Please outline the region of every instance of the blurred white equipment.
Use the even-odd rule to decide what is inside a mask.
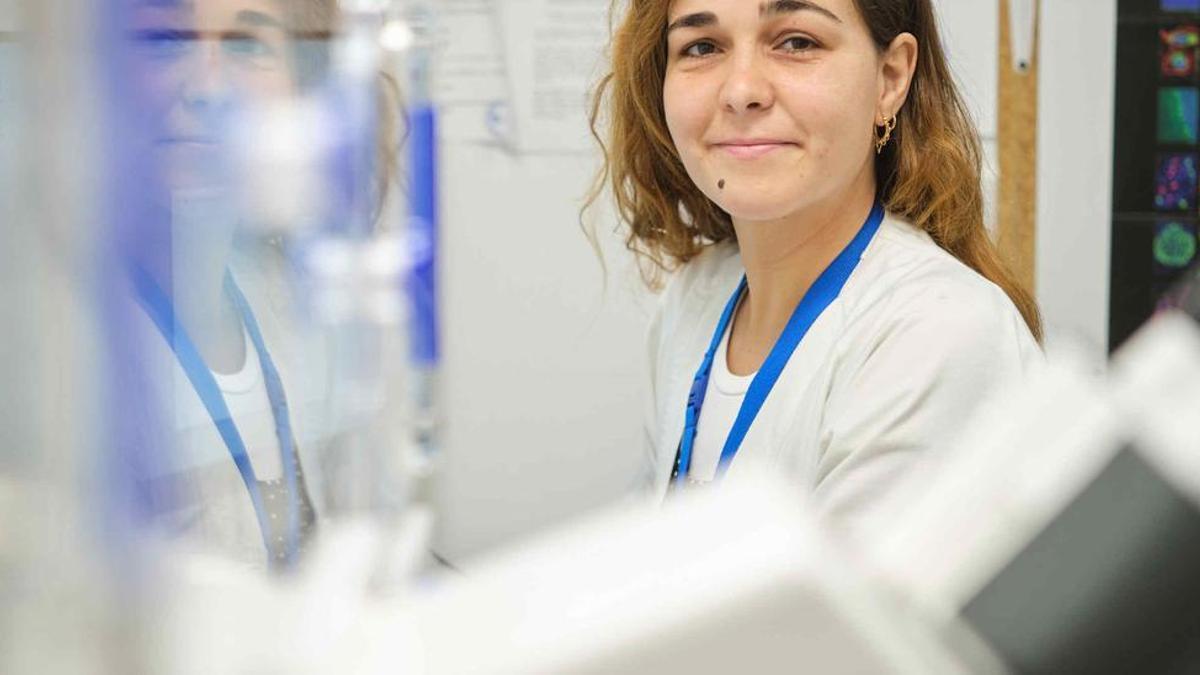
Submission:
[[[970,673],[909,614],[857,573],[785,486],[763,479],[762,483],[680,497],[655,514],[654,509],[611,514],[485,563],[471,578],[422,602],[413,614],[427,673],[553,673],[568,674],[631,673],[678,674],[757,673]]]
[[[293,586],[262,587],[262,580],[212,574],[213,567],[180,567],[172,585],[173,622],[159,666],[167,672],[249,672],[273,666],[292,672],[463,674],[714,674],[731,672],[930,675],[980,672],[964,666],[920,620],[859,574],[783,486],[765,479],[726,490],[687,495],[661,508],[655,504],[620,508],[481,563],[467,578],[387,602],[364,593],[363,575],[372,556],[361,544],[343,537],[318,554],[305,577]]]
[[[273,652],[244,639],[226,643],[250,662],[211,649],[195,650],[230,672],[286,662],[283,655],[303,653],[307,672],[396,672],[441,674],[756,673],[1184,673],[1197,664],[1200,569],[1200,443],[1192,427],[1200,410],[1200,329],[1181,313],[1157,319],[1120,353],[1107,386],[1060,363],[1027,393],[994,411],[909,502],[898,527],[864,558],[854,556],[803,510],[793,493],[769,480],[679,496],[665,505],[621,508],[480,563],[469,576],[389,601],[364,595],[363,572],[372,556],[344,541],[332,542],[299,585],[266,593],[223,594],[232,601],[218,616],[275,625]],[[215,592],[190,594],[212,616]]]
[[[1016,673],[1186,673],[1200,665],[1200,449],[1200,330],[1182,313],[1168,313],[1151,322],[1114,358],[1112,378],[1107,387],[1059,364],[1033,392],[994,413],[992,423],[980,425],[896,529],[875,551],[882,573],[949,626],[961,621],[992,647]]]

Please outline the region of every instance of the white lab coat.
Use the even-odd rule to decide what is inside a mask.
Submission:
[[[124,440],[133,442],[139,452],[150,454],[137,461],[137,479],[153,500],[151,525],[158,532],[186,546],[261,570],[266,567],[266,554],[257,518],[249,494],[224,442],[172,350],[143,311],[136,306],[128,311],[133,331],[126,337],[134,341],[139,354],[123,377],[144,396],[145,409],[133,411],[138,428]],[[318,520],[325,506],[324,454],[336,434],[328,395],[329,375],[322,335],[289,318],[296,312],[285,279],[269,257],[238,256],[230,267],[254,313],[264,341],[283,382],[305,484]]]
[[[791,358],[755,420],[723,480],[728,482],[762,469],[785,476],[823,513],[853,529],[867,526],[915,458],[936,448],[949,450],[981,401],[1005,388],[1018,386],[1042,361],[1041,351],[1015,306],[999,288],[938,247],[926,233],[889,213],[839,296],[816,321]],[[679,271],[665,293],[649,333],[651,407],[648,413],[647,435],[655,494],[665,495],[684,424],[686,401],[694,375],[709,344],[723,308],[744,273],[736,243],[724,243],[709,248]]]

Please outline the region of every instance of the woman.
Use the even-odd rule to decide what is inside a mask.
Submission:
[[[652,408],[648,433],[655,463],[655,490],[735,476],[755,466],[786,474],[811,494],[822,511],[862,525],[915,456],[953,440],[982,397],[1018,382],[1041,359],[1039,314],[1032,299],[1000,262],[982,223],[979,141],[948,70],[930,0],[646,0],[633,3],[614,33],[612,72],[603,80],[593,108],[593,126],[606,104],[609,132],[604,173],[629,230],[628,246],[660,269],[678,267],[650,333]]]
[[[140,178],[138,198],[123,205],[120,243],[140,310],[139,360],[149,378],[147,399],[159,405],[160,437],[140,440],[142,485],[151,502],[156,522],[203,547],[258,566],[285,567],[295,563],[314,532],[321,491],[314,452],[331,431],[322,424],[328,386],[320,336],[289,320],[291,309],[277,250],[238,244],[247,225],[242,176],[236,169],[235,119],[251,108],[296,104],[306,89],[322,84],[337,12],[334,0],[129,0],[124,64],[128,66],[133,131],[126,133],[128,163]]]

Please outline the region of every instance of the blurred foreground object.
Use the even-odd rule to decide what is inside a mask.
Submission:
[[[1200,435],[1194,426],[1200,412],[1200,333],[1194,320],[1179,312],[1166,312],[1149,323],[1115,355],[1110,382],[1105,387],[1063,363],[1051,368],[1041,384],[1020,399],[997,409],[964,440],[965,450],[952,456],[921,495],[909,494],[912,504],[893,531],[881,534],[875,557],[886,578],[946,622],[962,621],[1019,673],[1186,673],[1200,668],[1200,527]]]
[[[295,672],[396,672],[433,674],[634,673],[906,673],[928,675],[972,672],[963,659],[987,657],[964,646],[951,650],[946,640],[928,631],[919,616],[864,579],[780,485],[766,479],[729,490],[688,495],[661,508],[651,504],[614,510],[480,563],[466,580],[450,580],[404,596],[403,602],[384,603],[354,593],[362,548],[343,539],[340,551],[325,551],[306,576],[287,588],[268,589],[199,571],[205,566],[183,566],[173,603],[180,657],[169,661],[187,668],[173,672],[242,672],[273,667]],[[240,638],[221,641],[222,650],[186,646],[207,617],[226,617],[222,628]],[[245,632],[265,612],[283,617],[272,634]]]
[[[920,495],[907,495],[895,528],[879,535],[877,545],[854,551],[826,531],[785,488],[770,482],[681,495],[665,504],[613,510],[474,565],[468,578],[445,580],[405,595],[403,603],[364,602],[356,612],[337,614],[343,642],[319,663],[355,664],[357,672],[474,673],[791,673],[1194,673],[1200,648],[1196,609],[1200,593],[1200,447],[1192,425],[1200,408],[1200,327],[1183,313],[1166,313],[1150,324],[1116,356],[1111,381],[1100,383],[1069,363],[1052,366],[1031,390],[998,406],[947,459],[930,467],[935,476]],[[355,595],[331,592],[345,604]]]

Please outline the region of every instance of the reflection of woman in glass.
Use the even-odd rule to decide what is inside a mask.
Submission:
[[[662,266],[679,266],[653,328],[650,347],[654,404],[650,428],[657,490],[736,475],[755,465],[789,476],[824,509],[856,522],[870,517],[913,458],[931,448],[951,444],[981,398],[999,387],[1016,383],[1038,359],[1039,314],[1029,293],[1005,270],[983,227],[979,142],[950,74],[929,0],[774,0],[649,0],[632,3],[614,35],[612,72],[601,91],[611,129],[606,170],[622,215],[631,227],[628,245]]]
[[[315,526],[314,499],[320,495],[304,459],[319,431],[320,368],[293,325],[286,321],[286,296],[267,256],[255,258],[235,245],[244,216],[239,208],[231,131],[233,120],[250,105],[287,104],[318,76],[335,15],[334,0],[131,0],[129,52],[137,101],[137,141],[131,154],[152,195],[127,216],[122,244],[130,258],[135,290],[155,335],[143,338],[159,383],[169,383],[159,396],[168,412],[164,421],[173,453],[157,458],[152,490],[171,505],[165,508],[177,529],[202,544],[253,562],[267,558],[273,566],[292,562],[309,539]]]

